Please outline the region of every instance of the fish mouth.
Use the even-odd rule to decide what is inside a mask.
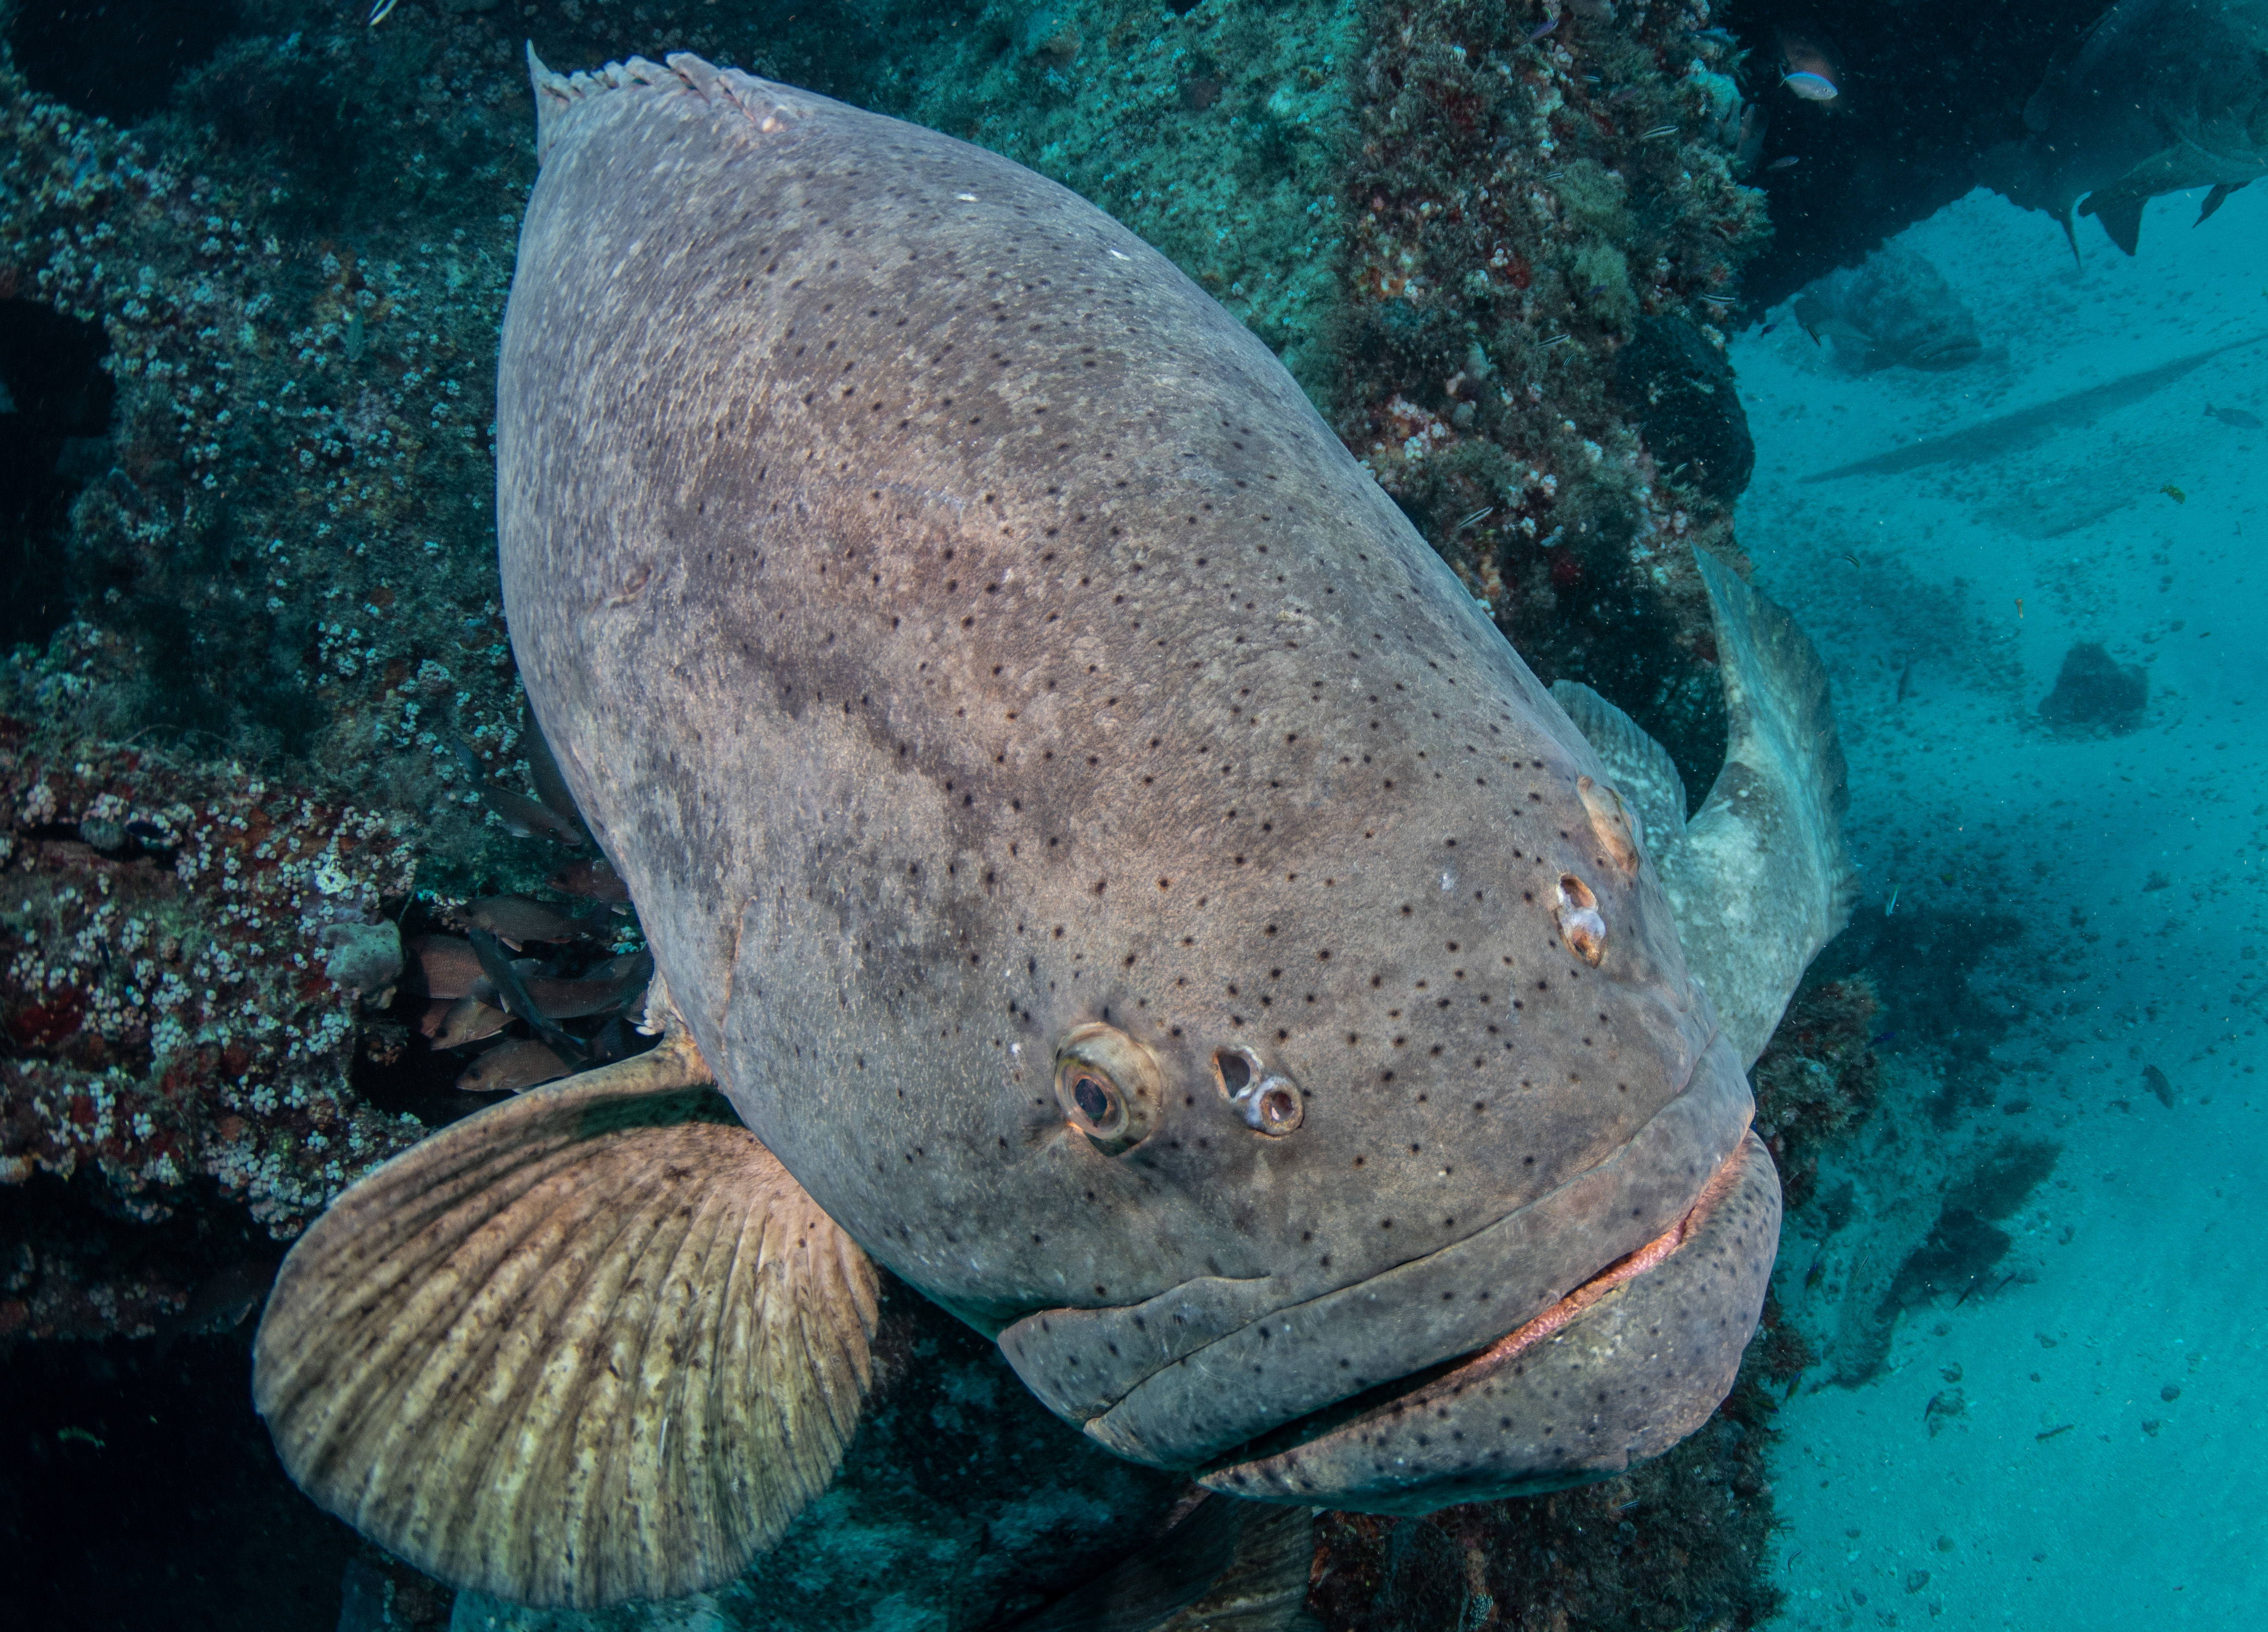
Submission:
[[[1678,1223],[1484,1349],[1425,1369],[1279,1427],[1200,1470],[1198,1483],[1243,1498],[1389,1514],[1418,1515],[1457,1503],[1536,1494],[1612,1476],[1664,1451],[1701,1426],[1727,1393],[1759,1316],[1777,1249],[1781,1197],[1773,1160],[1749,1132]]]
[[[1002,1352],[1040,1400],[1115,1453],[1156,1467],[1197,1470],[1296,1422],[1310,1423],[1396,1378],[1406,1387],[1489,1348],[1680,1224],[1742,1144],[1753,1111],[1745,1075],[1731,1046],[1719,1034],[1697,1049],[1682,1090],[1607,1158],[1451,1245],[1291,1304],[1274,1279],[1190,1281],[1134,1305],[1044,1310],[999,1333]]]

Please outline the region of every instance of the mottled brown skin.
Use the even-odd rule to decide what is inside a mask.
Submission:
[[[1255,338],[1132,234],[1045,179],[950,139],[681,58],[614,71],[620,84],[541,78],[546,154],[524,231],[500,367],[500,533],[508,617],[530,699],[595,835],[632,890],[670,991],[740,1114],[822,1208],[889,1268],[990,1333],[1046,1401],[1129,1456],[1194,1467],[1305,1412],[1490,1343],[1679,1222],[1741,1143],[1750,1113],[1746,1081],[1687,970],[1652,865],[1603,838],[1577,786],[1599,763],[1534,677]],[[1052,1084],[1057,1044],[1101,1020],[1151,1049],[1167,1084],[1154,1132],[1113,1157],[1067,1123]],[[1298,1084],[1305,1119],[1287,1137],[1256,1133],[1223,1093],[1213,1062],[1238,1046]],[[1607,929],[1597,967],[1560,941],[1562,876],[1583,880]]]

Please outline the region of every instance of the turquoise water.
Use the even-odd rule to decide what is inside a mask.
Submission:
[[[2006,1025],[1981,1049],[1944,1034],[1894,1038],[1889,1094],[1840,1171],[1854,1188],[1839,1220],[1815,1206],[1793,1212],[1782,1246],[1778,1295],[1806,1325],[1830,1334],[1851,1322],[1840,1304],[1936,1217],[1913,1193],[1962,1180],[2011,1138],[2059,1146],[2051,1173],[2000,1224],[2014,1239],[1977,1296],[1920,1300],[1902,1312],[1878,1372],[1859,1387],[1802,1387],[1780,1413],[1775,1480],[1789,1626],[2096,1627],[2252,1625],[2268,1590],[2254,1471],[2268,1411],[2268,1277],[2251,1213],[2268,1172],[2268,1090],[2259,1031],[2268,995],[2268,345],[2230,350],[2137,401],[2058,426],[2035,445],[1896,474],[1808,483],[1805,476],[2268,330],[2268,198],[2252,191],[2194,232],[2199,194],[2154,200],[2132,260],[2082,220],[2079,268],[2051,220],[1978,192],[1902,235],[1941,269],[1977,317],[1988,356],[1957,372],[1843,374],[1786,315],[1733,349],[1760,454],[1738,527],[1762,583],[1793,608],[1828,655],[1852,774],[1849,834],[1865,876],[1862,930],[1914,915],[1938,967],[1965,966],[1973,1017],[2006,1005]],[[2148,674],[2147,713],[2126,733],[2051,731],[2037,714],[2072,644],[2093,641]],[[1968,1097],[1949,1119],[1930,1114],[1950,1075]],[[2207,416],[2207,404],[2250,415],[2250,426]],[[2170,1106],[2144,1076],[2162,1071]]]

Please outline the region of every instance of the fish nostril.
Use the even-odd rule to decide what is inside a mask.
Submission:
[[[1594,893],[1580,878],[1567,873],[1559,880],[1558,901],[1555,915],[1564,943],[1591,966],[1597,967],[1604,957],[1607,930]]]
[[[1303,1116],[1303,1106],[1298,1092],[1279,1084],[1264,1089],[1253,1097],[1248,1119],[1260,1132],[1278,1136],[1290,1133],[1298,1126]]]
[[[1255,1131],[1276,1138],[1292,1132],[1304,1118],[1304,1099],[1298,1088],[1282,1073],[1271,1071],[1250,1050],[1232,1048],[1218,1050],[1213,1060],[1223,1095]]]

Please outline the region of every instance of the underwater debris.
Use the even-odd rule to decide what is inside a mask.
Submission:
[[[2130,732],[2141,724],[2148,700],[2147,670],[2139,665],[2119,665],[2100,643],[2082,642],[2073,644],[2066,653],[2054,688],[2037,708],[2040,717],[2053,726],[2068,729],[2099,728],[2117,735]]]

